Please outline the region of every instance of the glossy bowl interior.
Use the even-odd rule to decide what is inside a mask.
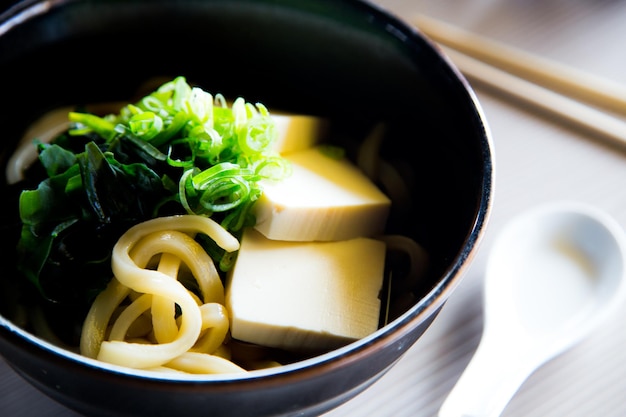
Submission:
[[[425,247],[431,258],[425,279],[414,291],[415,300],[406,306],[397,308],[391,322],[369,337],[329,353],[271,370],[254,371],[245,376],[207,376],[167,377],[101,364],[55,347],[31,335],[0,315],[0,352],[21,375],[51,397],[86,415],[205,415],[222,416],[319,415],[357,395],[386,372],[426,330],[470,264],[485,227],[491,207],[493,166],[491,143],[485,119],[470,87],[433,45],[401,20],[366,2],[342,0],[189,0],[177,1],[106,0],[25,2],[0,17],[0,73],[3,77],[3,110],[0,114],[2,166],[29,123],[47,111],[64,105],[125,100],[145,81],[154,77],[183,75],[208,91],[264,103],[268,108],[321,116],[330,119],[342,146],[357,144],[375,123],[383,121],[388,127],[381,154],[408,182],[410,189],[410,209],[392,215],[387,232],[408,235]]]

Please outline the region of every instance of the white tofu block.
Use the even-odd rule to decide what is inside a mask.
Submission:
[[[231,334],[235,339],[272,347],[301,351],[316,351],[336,348],[366,336],[377,330],[381,305],[379,297],[383,283],[385,252],[386,248],[383,242],[368,238],[364,238],[335,242],[290,242],[269,240],[253,229],[247,229],[244,234],[236,263],[227,280],[226,293],[226,304],[231,316]]]
[[[283,155],[307,149],[312,147],[323,139],[327,130],[327,121],[321,118],[305,115],[270,113],[274,121],[278,132],[277,139],[274,145],[274,149],[278,152]]]
[[[326,155],[317,147],[284,156],[291,162],[293,169],[292,175],[280,181],[263,181],[263,196],[255,203],[254,212],[257,220],[255,228],[269,239],[292,241],[331,241],[374,236],[384,231],[390,207],[390,200],[361,170],[345,158],[337,159]]]

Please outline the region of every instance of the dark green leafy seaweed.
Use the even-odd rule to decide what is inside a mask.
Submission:
[[[223,98],[190,86],[183,77],[178,77],[137,102],[123,107],[119,113],[105,116],[76,112],[69,112],[71,128],[50,143],[37,143],[39,169],[28,170],[45,174],[35,181],[38,187],[23,190],[19,199],[21,234],[17,245],[18,269],[47,299],[56,303],[86,305],[103,289],[111,278],[110,259],[112,247],[122,233],[135,224],[153,217],[172,214],[198,214],[212,217],[235,235],[256,222],[250,210],[261,194],[259,181],[265,178],[277,179],[289,174],[289,165],[271,149],[276,136],[274,124],[265,107],[260,104],[254,106],[239,97],[229,108]],[[232,265],[233,257],[209,241],[202,241],[224,272]],[[28,177],[25,182],[32,183],[34,178]]]

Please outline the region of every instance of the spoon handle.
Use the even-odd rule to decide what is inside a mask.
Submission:
[[[533,359],[520,353],[520,347],[509,344],[503,346],[490,343],[488,338],[483,337],[476,352],[470,362],[439,410],[438,417],[498,417],[502,412],[514,394],[536,367],[531,363]]]

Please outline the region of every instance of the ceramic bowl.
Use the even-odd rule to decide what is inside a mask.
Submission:
[[[85,415],[113,416],[240,416],[319,415],[355,397],[384,375],[428,328],[472,262],[490,215],[493,187],[493,158],[491,140],[483,112],[470,86],[443,54],[416,29],[376,5],[357,0],[59,0],[22,2],[0,15],[0,71],[3,81],[3,109],[1,113],[3,166],[29,123],[51,109],[72,104],[123,100],[149,78],[182,75],[207,89],[264,103],[268,108],[323,117],[335,122],[338,135],[358,142],[375,123],[382,121],[388,126],[381,149],[386,161],[407,180],[410,194],[403,213],[392,214],[386,231],[411,237],[425,248],[431,260],[420,285],[396,297],[410,302],[393,304],[391,320],[372,335],[330,352],[272,369],[253,371],[243,376],[166,376],[107,365],[56,347],[16,326],[4,316],[0,316],[0,353],[17,373],[53,399]]]

